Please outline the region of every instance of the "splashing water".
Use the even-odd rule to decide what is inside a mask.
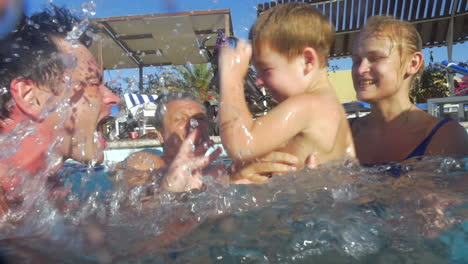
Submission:
[[[82,4],[82,11],[85,17],[94,16],[96,13],[95,8],[96,10],[96,5],[94,1],[90,1],[90,2]]]
[[[164,263],[203,263],[210,262],[255,263],[389,263],[396,258],[401,262],[414,262],[426,257],[436,263],[447,262],[456,258],[447,253],[449,241],[433,239],[439,234],[445,235],[454,229],[466,240],[468,230],[461,225],[468,220],[466,210],[468,203],[466,175],[468,168],[466,159],[431,158],[400,166],[405,173],[398,179],[388,177],[396,165],[367,168],[346,164],[326,164],[316,170],[306,170],[276,178],[264,185],[238,186],[223,185],[208,176],[204,178],[205,190],[176,194],[160,190],[160,174],[154,172],[144,184],[133,185],[127,182],[126,176],[112,166],[95,168],[93,163],[85,167],[70,163],[54,177],[49,176],[62,162],[55,149],[64,138],[58,138],[48,151],[47,167],[33,175],[22,172],[15,173],[21,180],[19,195],[25,199],[16,209],[7,213],[0,222],[1,240],[6,240],[8,249],[28,249],[35,254],[23,256],[32,260],[39,255],[48,256],[52,259],[79,262],[93,260],[103,263],[148,260]],[[0,135],[1,161],[17,153],[21,141],[38,131],[29,123],[23,123],[9,134]],[[50,107],[41,114],[42,119],[57,111],[61,127],[71,116],[69,104],[72,82],[68,76],[61,100],[50,102]],[[87,25],[79,23],[67,37],[71,41],[77,40],[86,31]],[[84,14],[95,15],[94,7],[94,1],[82,5]],[[164,236],[168,232],[177,237],[169,239]],[[198,123],[190,121],[191,128],[197,127]],[[66,187],[54,192],[61,183]],[[58,204],[65,196],[67,204]],[[72,62],[66,62],[67,67],[74,67]],[[95,132],[94,141],[100,136]],[[18,223],[15,227],[7,223]],[[158,57],[163,55],[157,50]]]
[[[420,254],[429,254],[435,243],[442,248],[444,243],[430,240],[432,232],[441,233],[445,229],[467,220],[467,214],[456,210],[468,204],[463,177],[467,174],[462,160],[432,158],[407,165],[411,168],[398,185],[395,179],[382,174],[383,167],[365,168],[354,165],[331,164],[316,170],[307,170],[274,179],[267,184],[258,186],[228,186],[219,184],[210,177],[205,178],[205,190],[176,194],[158,189],[158,174],[146,183],[134,186],[125,183],[125,175],[121,175],[116,171],[112,189],[105,190],[99,187],[89,188],[92,183],[100,178],[108,181],[109,174],[101,171],[84,171],[92,180],[83,185],[78,184],[81,194],[79,200],[71,194],[69,200],[81,203],[63,214],[51,207],[42,210],[36,225],[49,228],[40,235],[67,242],[67,248],[73,248],[80,256],[90,219],[106,230],[112,229],[104,235],[108,254],[114,256],[131,256],[133,260],[150,257],[165,262],[168,257],[177,263],[184,263],[190,259],[195,263],[201,262],[205,259],[229,261],[279,262],[314,261],[321,263],[333,263],[348,260],[352,263],[366,263],[372,259],[411,259]],[[427,194],[439,193],[438,198],[457,200],[457,205],[453,206],[443,215],[435,216],[437,208],[428,203]],[[168,244],[153,238],[160,237],[173,228],[180,238]],[[154,245],[136,255],[131,252],[147,241],[153,241]],[[443,251],[430,253],[435,260],[449,258]],[[87,250],[95,250],[93,255],[99,259],[100,246]],[[56,255],[52,249],[43,248],[40,252]],[[32,230],[32,226],[27,226],[22,229],[25,234]],[[77,174],[76,168],[61,173]],[[81,237],[71,241],[68,236]],[[125,240],[117,239],[124,236]]]
[[[73,26],[73,29],[68,33],[66,38],[65,39],[65,40],[70,41],[75,41],[79,39],[86,31],[89,25],[89,20],[85,19],[84,19],[77,24],[78,25]]]

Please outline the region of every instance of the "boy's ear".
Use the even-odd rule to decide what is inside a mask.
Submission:
[[[420,52],[415,52],[415,53],[410,56],[412,57],[409,57],[406,72],[406,74],[410,76],[416,74],[421,68],[424,62],[422,53]]]
[[[305,65],[304,70],[305,75],[314,69],[318,68],[319,64],[317,53],[315,49],[311,47],[305,47],[303,51],[303,56]]]
[[[14,101],[17,108],[30,117],[34,119],[39,119],[43,107],[43,103],[39,97],[40,89],[33,81],[29,80],[18,79],[14,79],[10,85],[10,93]]]

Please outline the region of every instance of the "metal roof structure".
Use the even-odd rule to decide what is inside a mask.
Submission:
[[[330,53],[330,59],[337,58],[347,57],[351,55],[353,42],[362,26],[366,23],[367,18],[374,15],[387,15],[413,23],[422,36],[423,44],[423,48],[448,45],[448,59],[451,60],[451,46],[455,43],[461,43],[468,40],[468,0],[358,0],[300,0],[296,1],[292,0],[277,0],[257,5],[257,12],[258,16],[268,9],[277,5],[289,2],[302,2],[309,3],[323,12],[323,13],[335,27],[336,33],[336,39]]]
[[[102,65],[105,70],[133,68],[141,68],[149,66],[178,65],[189,63],[196,64],[208,62],[208,58],[200,51],[200,45],[207,36],[212,35],[211,39],[207,42],[208,49],[214,47],[218,31],[223,31],[227,37],[233,35],[231,15],[230,9],[184,12],[165,14],[155,14],[99,18],[90,20],[97,23],[101,29],[100,36],[100,41],[94,41],[90,49],[93,54]]]

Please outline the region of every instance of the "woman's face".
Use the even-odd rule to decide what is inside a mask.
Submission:
[[[403,77],[402,62],[401,56],[396,48],[396,43],[387,37],[364,34],[360,34],[353,51],[353,59],[352,74],[354,86],[356,93],[358,99],[370,103],[394,96],[404,91],[401,86]]]

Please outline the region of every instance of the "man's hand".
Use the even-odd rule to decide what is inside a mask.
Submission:
[[[196,129],[192,132],[191,132],[183,142],[176,156],[171,164],[169,165],[168,170],[162,181],[162,187],[171,192],[181,192],[188,191],[192,189],[196,189],[202,187],[201,171],[220,155],[222,149],[218,148],[208,156],[203,155],[206,151],[206,144],[200,144],[196,147],[194,143],[199,136],[200,130]],[[205,151],[199,151],[204,148]]]
[[[282,174],[292,172],[297,170],[296,164],[298,163],[297,157],[291,154],[282,152],[272,152],[261,158],[255,162],[236,168],[230,167],[234,172],[230,175],[231,183],[238,184],[264,183],[269,180],[272,174]],[[235,167],[240,165],[234,165]]]

